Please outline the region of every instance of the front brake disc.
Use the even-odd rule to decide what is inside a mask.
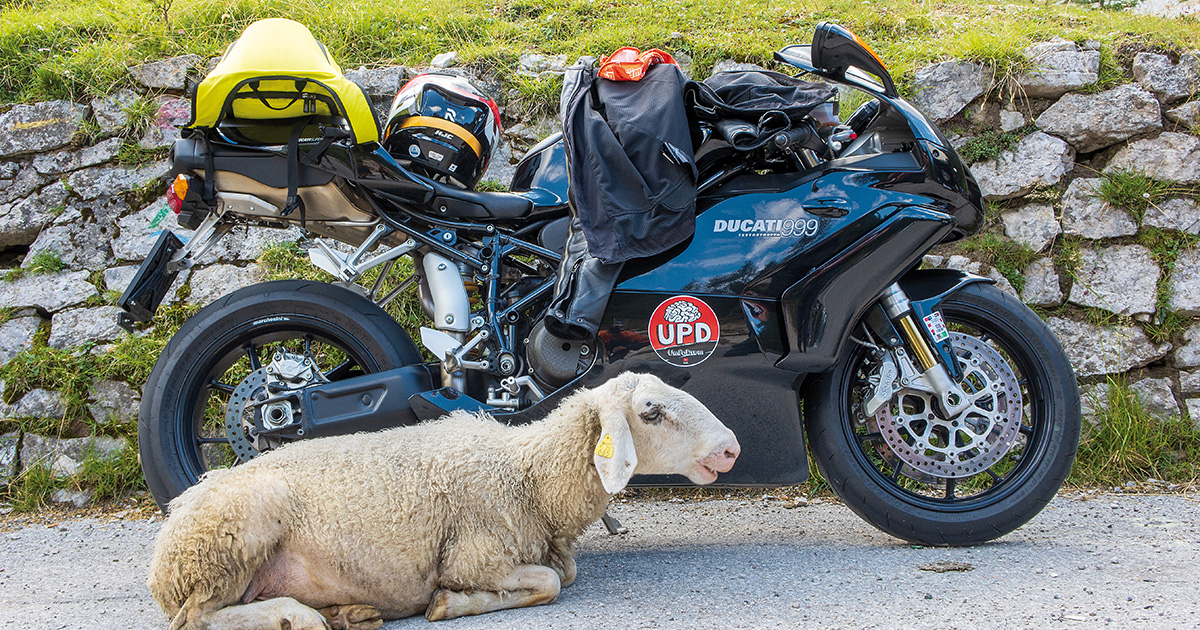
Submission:
[[[964,478],[987,470],[1009,452],[1018,439],[1023,413],[1023,400],[1017,377],[1003,356],[994,348],[978,338],[958,332],[951,332],[951,341],[965,376],[961,385],[971,404],[956,416],[947,418],[934,394],[903,388],[892,402],[882,407],[873,418],[885,442],[894,454],[916,471],[939,478]]]

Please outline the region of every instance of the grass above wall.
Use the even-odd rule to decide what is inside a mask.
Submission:
[[[265,17],[288,17],[306,24],[345,68],[390,64],[425,65],[437,53],[458,50],[463,61],[503,73],[515,69],[519,54],[530,51],[569,55],[600,55],[625,45],[687,53],[701,72],[725,58],[765,63],[773,51],[792,43],[809,43],[814,24],[825,19],[851,27],[881,55],[904,85],[906,75],[927,62],[950,58],[971,58],[991,65],[1001,82],[1025,69],[1021,49],[1032,42],[1060,36],[1081,41],[1092,39],[1114,46],[1132,40],[1161,49],[1200,49],[1200,22],[1191,17],[1171,20],[1055,2],[1015,2],[876,0],[800,0],[786,3],[745,0],[678,0],[650,3],[627,0],[438,0],[402,4],[380,0],[235,0],[219,3],[197,0],[72,0],[7,0],[0,18],[0,101],[30,101],[63,98],[77,99],[107,93],[132,81],[125,67],[179,54],[218,55],[250,22]]]

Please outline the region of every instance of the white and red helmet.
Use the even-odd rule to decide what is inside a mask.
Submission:
[[[404,164],[431,177],[441,176],[465,188],[474,188],[486,170],[501,133],[499,110],[493,99],[466,79],[457,75],[440,73],[425,73],[417,76],[402,87],[393,101],[383,135],[382,145],[391,155]]]

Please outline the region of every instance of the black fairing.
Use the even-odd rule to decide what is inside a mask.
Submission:
[[[963,186],[965,169],[955,172],[948,153],[916,150],[908,153],[887,153],[831,161],[812,171],[787,175],[747,175],[733,180],[702,197],[694,237],[660,256],[628,262],[601,323],[603,379],[625,370],[650,371],[694,394],[738,435],[744,449],[734,470],[722,475],[718,483],[736,485],[799,483],[809,474],[794,389],[805,373],[825,371],[834,365],[858,320],[883,289],[917,266],[923,253],[952,233],[961,214],[974,221],[979,213],[962,192],[948,189],[944,181]],[[652,346],[654,310],[677,296],[689,296],[707,303],[719,322],[719,336],[712,352],[691,366],[670,365]],[[682,478],[636,479],[640,485],[683,483]]]

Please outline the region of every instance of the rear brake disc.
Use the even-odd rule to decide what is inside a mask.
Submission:
[[[256,416],[259,411],[258,403],[266,399],[268,395],[266,387],[268,380],[266,367],[253,372],[239,383],[232,393],[226,406],[225,431],[235,455],[243,462],[249,461],[263,450],[258,447],[258,438],[255,434],[262,428],[260,423],[255,424]]]

